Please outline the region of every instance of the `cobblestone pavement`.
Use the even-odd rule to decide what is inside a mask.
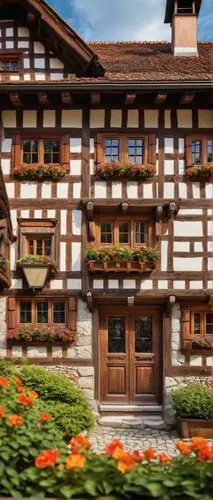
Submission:
[[[106,444],[110,442],[114,439],[119,439],[124,445],[127,450],[139,449],[138,450],[142,451],[150,447],[155,449],[159,452],[165,452],[173,456],[176,453],[175,442],[180,439],[176,431],[157,430],[148,428],[142,429],[127,427],[129,428],[121,428],[105,427],[98,424],[91,434],[90,438],[94,451],[102,451]]]

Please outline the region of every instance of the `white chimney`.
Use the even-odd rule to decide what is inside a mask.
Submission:
[[[203,0],[167,0],[166,10],[165,23],[171,23],[172,31],[172,48],[174,56],[198,56],[197,37],[197,20],[202,1]]]

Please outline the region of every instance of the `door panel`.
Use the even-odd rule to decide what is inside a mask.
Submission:
[[[158,403],[160,394],[159,351],[160,344],[159,339],[159,309],[153,306],[149,308],[141,307],[133,307],[130,311],[121,307],[112,306],[107,308],[103,307],[100,316],[100,389],[102,402],[109,402],[129,404],[154,404]]]

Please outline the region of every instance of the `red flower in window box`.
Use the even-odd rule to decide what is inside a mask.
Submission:
[[[21,164],[21,165],[14,168],[13,172],[15,177],[19,178],[20,179],[41,180],[45,178],[49,178],[55,180],[55,179],[59,179],[65,176],[67,171],[66,170],[62,165],[58,164]]]
[[[151,177],[155,175],[156,171],[154,166],[150,164],[144,164],[144,165],[136,163],[124,162],[125,163],[117,162],[105,162],[105,163],[97,165],[96,170],[96,176],[107,179],[112,178],[132,178],[145,179]]]
[[[23,342],[28,343],[37,342],[52,343],[56,342],[67,343],[72,343],[75,338],[75,332],[74,332],[67,328],[62,326],[44,326],[29,324],[24,325],[20,325],[13,330],[9,330],[7,334],[7,341],[11,341],[15,343],[18,342]]]
[[[187,178],[194,180],[206,180],[213,175],[213,164],[211,163],[207,164],[201,165],[193,165],[190,167],[186,169],[185,174]]]
[[[213,345],[212,341],[210,339],[206,338],[199,338],[193,337],[190,339],[188,339],[184,341],[183,346],[183,350],[190,351],[195,349],[200,350],[204,349],[211,350]]]

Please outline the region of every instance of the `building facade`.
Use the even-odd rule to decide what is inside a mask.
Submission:
[[[25,356],[32,362],[38,363],[56,371],[73,375],[91,402],[102,412],[162,412],[169,423],[172,417],[169,402],[169,390],[185,380],[207,381],[211,374],[211,346],[213,331],[212,289],[213,281],[213,222],[211,169],[213,165],[213,42],[197,42],[197,19],[202,1],[189,0],[186,7],[182,0],[167,0],[165,22],[172,24],[172,42],[93,42],[86,44],[44,0],[8,0],[0,3],[0,94],[1,166],[9,200],[14,239],[10,251],[11,286],[1,299],[2,322],[0,344],[0,354],[7,359]],[[26,330],[35,328],[71,332],[72,342],[35,340],[28,342],[17,334],[21,328]]]

